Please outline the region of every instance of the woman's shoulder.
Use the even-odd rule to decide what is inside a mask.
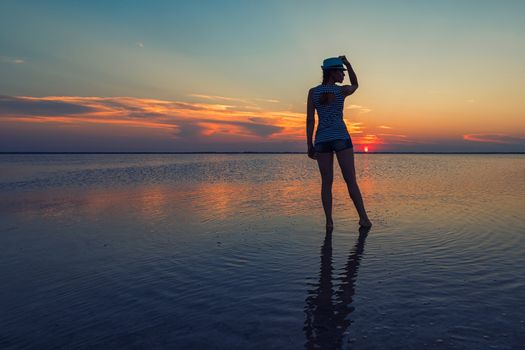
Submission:
[[[309,94],[313,95],[319,93],[322,89],[322,84],[321,84],[310,88],[309,90]]]
[[[318,84],[320,85],[316,85],[309,90],[314,92],[316,91],[320,91],[329,89],[328,86],[329,85]]]
[[[311,88],[310,90],[314,91],[317,90],[336,90],[334,89],[340,90],[342,87],[342,85],[333,84],[329,85],[320,84]]]

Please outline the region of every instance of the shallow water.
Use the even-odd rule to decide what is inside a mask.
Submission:
[[[4,284],[0,291],[0,349],[48,348],[59,349],[121,348],[126,349],[287,349],[310,348],[395,349],[524,349],[525,333],[525,160],[525,155],[356,155],[357,177],[374,226],[369,233],[357,230],[357,216],[336,162],[334,166],[334,233],[326,237],[320,197],[320,179],[315,162],[301,155],[0,155],[0,275]]]

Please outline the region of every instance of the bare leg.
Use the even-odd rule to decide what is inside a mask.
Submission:
[[[333,173],[333,161],[334,157],[332,152],[328,153],[317,153],[317,160],[322,180],[321,195],[322,203],[326,218],[326,229],[331,232],[333,228],[332,211],[332,195]]]
[[[364,205],[361,193],[356,180],[354,161],[354,157],[353,148],[350,148],[337,152],[336,153],[337,157],[345,182],[346,182],[349,194],[355,206],[360,218],[359,223],[361,226],[368,227],[372,225],[367,215]]]

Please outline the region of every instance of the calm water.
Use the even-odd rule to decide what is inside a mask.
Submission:
[[[369,233],[357,231],[357,218],[336,162],[334,188],[334,233],[326,237],[320,197],[320,180],[315,162],[302,155],[0,155],[0,279],[0,348],[105,349],[291,349],[311,348],[392,349],[525,349],[525,155],[356,155],[357,178],[374,227]]]

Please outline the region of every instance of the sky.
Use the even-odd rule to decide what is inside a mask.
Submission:
[[[306,151],[306,99],[309,88],[320,84],[322,59],[345,54],[352,64],[359,80],[359,89],[345,101],[344,119],[357,150],[404,152],[525,152],[525,107],[523,103],[525,75],[525,1],[454,0],[428,1],[417,0],[325,1],[290,0],[266,1],[45,1],[1,0],[0,5],[0,152],[74,152],[299,151]]]

